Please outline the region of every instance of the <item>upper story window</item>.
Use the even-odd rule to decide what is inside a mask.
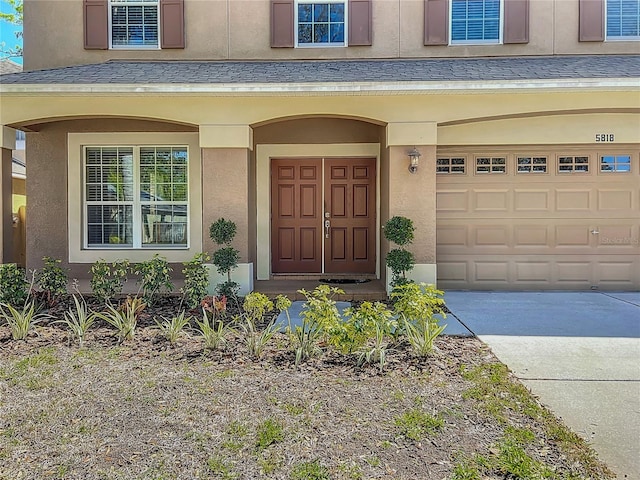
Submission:
[[[129,48],[134,47],[159,48],[159,0],[110,0],[109,4],[110,24],[110,45],[114,48],[125,47]]]
[[[451,7],[451,44],[501,43],[501,24],[502,20],[501,15],[502,9],[501,0],[452,0]]]
[[[346,14],[345,2],[332,0],[321,2],[306,1],[298,0],[296,7],[296,18],[297,22],[296,35],[296,42],[298,46],[345,46]]]
[[[613,39],[628,40],[636,40],[640,39],[640,0],[607,0],[606,5],[606,38],[609,40]]]
[[[84,0],[83,4],[84,12],[84,48],[101,50],[114,49],[184,49],[185,45],[184,0]]]

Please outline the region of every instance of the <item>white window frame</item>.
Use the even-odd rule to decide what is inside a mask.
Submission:
[[[606,0],[605,5],[605,14],[604,12],[605,18],[604,17],[605,25],[605,41],[640,41],[640,27],[637,36],[610,36],[607,34],[608,30],[608,24],[609,20],[608,15],[608,8],[609,0]]]
[[[147,261],[153,254],[157,253],[167,258],[169,262],[182,262],[190,260],[197,253],[202,252],[202,222],[201,159],[198,133],[69,133],[67,137],[68,149],[68,229],[69,263],[92,263],[101,258],[109,262],[125,258],[133,262]],[[137,247],[122,246],[86,247],[86,219],[84,215],[84,148],[93,146],[130,146],[135,147],[186,146],[188,150],[188,221],[187,246],[148,245]]]
[[[452,155],[450,156],[438,156],[436,160],[436,174],[441,175],[467,175],[467,160],[466,156],[458,155]],[[461,164],[453,164],[452,161],[454,160],[461,160],[464,162]],[[448,164],[444,165],[440,165],[439,162],[441,160],[447,160]],[[454,168],[458,169],[462,166],[462,171],[457,170],[453,170]]]
[[[507,155],[476,155],[474,158],[474,175],[506,175],[508,172],[508,163],[509,163]],[[478,164],[479,159],[488,159],[490,163],[486,164]],[[483,168],[487,167],[489,171],[478,171],[479,166]],[[497,160],[504,160],[504,162],[493,162]]]
[[[591,155],[587,154],[558,154],[556,157],[557,167],[556,171],[559,175],[572,174],[588,175],[591,174]],[[560,163],[560,158],[571,158],[573,162],[569,163]],[[588,162],[584,163],[576,163],[576,158],[586,158]],[[565,169],[564,171],[559,168],[562,166],[571,166],[570,170]],[[586,164],[586,170],[576,169],[577,166],[582,166]]]
[[[515,156],[515,170],[516,174],[527,175],[545,175],[549,173],[549,164],[550,164],[548,155],[524,154],[520,154]],[[531,163],[521,165],[519,162],[520,159],[531,159]],[[538,163],[539,164],[534,163],[534,159],[543,159],[546,161],[542,164]],[[543,171],[533,169],[536,165],[540,166],[541,165],[545,166]],[[522,170],[519,168],[523,166],[530,168],[528,169]]]
[[[348,46],[348,0],[294,0],[294,43],[296,48],[339,48]],[[344,10],[344,42],[340,43],[299,43],[298,32],[299,34],[298,6],[301,4],[312,4],[314,3],[343,4]]]
[[[478,40],[453,40],[453,0],[451,0],[449,4],[448,20],[449,24],[449,46],[464,45],[499,45],[503,43],[504,15],[504,0],[500,0],[499,13],[498,39]]]
[[[118,50],[157,50],[161,49],[160,1],[161,0],[108,0],[108,31],[109,49]],[[113,34],[112,11],[112,6],[153,6],[154,4],[157,8],[157,27],[158,37],[156,46],[150,45],[133,45],[129,44],[125,45],[113,45]]]

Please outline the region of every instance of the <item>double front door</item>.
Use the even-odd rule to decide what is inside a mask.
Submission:
[[[376,237],[375,232],[376,192],[376,161],[372,158],[288,159],[271,159],[271,240],[273,273],[335,273],[374,274],[376,266]]]

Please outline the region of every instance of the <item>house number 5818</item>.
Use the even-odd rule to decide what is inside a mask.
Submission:
[[[602,133],[600,134],[595,134],[595,141],[598,142],[614,142],[614,134],[610,133]]]

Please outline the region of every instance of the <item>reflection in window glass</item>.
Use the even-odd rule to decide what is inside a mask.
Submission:
[[[600,172],[630,172],[631,168],[631,157],[628,155],[608,155],[600,157]]]
[[[451,9],[451,43],[497,43],[500,39],[500,0],[452,0]]]
[[[607,38],[612,39],[636,39],[640,38],[640,0],[607,0],[606,5],[606,17],[607,21],[606,30]]]
[[[298,3],[297,14],[297,23],[298,45],[304,46],[323,45],[323,46],[330,45],[345,46],[345,1],[333,2],[301,2]]]
[[[547,157],[517,157],[517,173],[547,173]]]
[[[506,173],[506,157],[476,157],[476,173]]]
[[[158,0],[110,0],[111,44],[114,47],[158,47],[159,18],[158,11]]]
[[[437,158],[436,172],[440,174],[450,173],[453,174],[465,174],[465,162],[466,162],[464,157],[457,157],[453,158]]]
[[[585,173],[589,171],[589,156],[562,156],[558,158],[558,172],[561,173],[580,172]]]

